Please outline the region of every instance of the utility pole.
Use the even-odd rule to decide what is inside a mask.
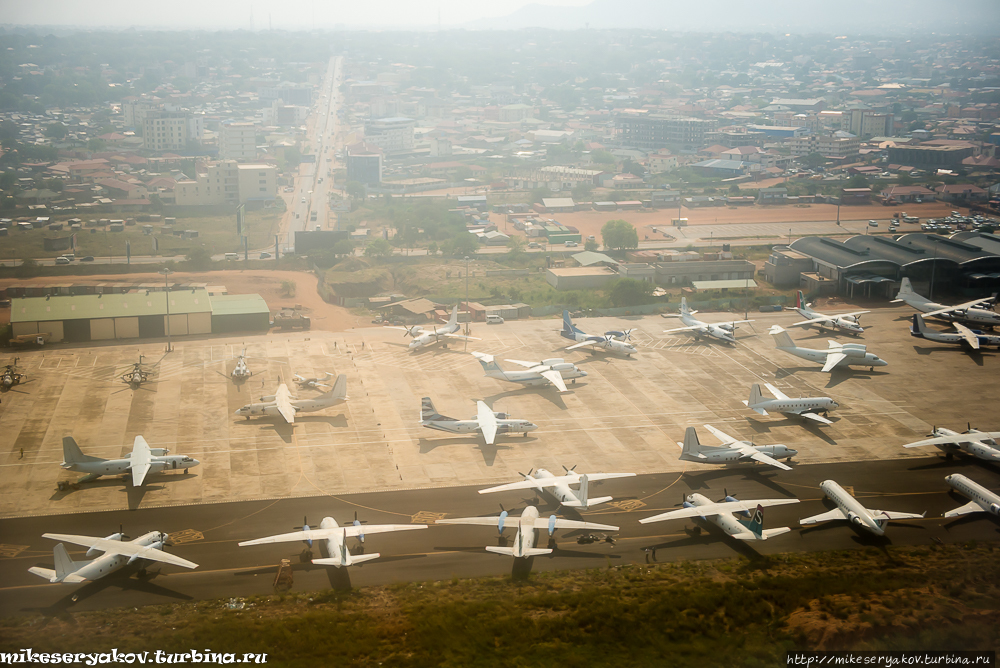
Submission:
[[[166,332],[168,340],[168,344],[167,353],[172,352],[172,347],[170,337],[170,327],[169,320],[170,316],[169,307],[170,303],[169,296],[169,288],[168,277],[173,271],[168,268],[164,268],[158,271],[165,275],[165,290],[166,312]]]
[[[933,301],[933,293],[935,280],[936,260],[937,250],[938,248],[937,237],[933,238],[934,244],[934,256],[932,264],[932,272],[928,299]]]
[[[466,336],[470,336],[471,315],[471,311],[469,307],[469,256],[465,256],[466,270],[465,274],[466,284],[466,292],[465,309],[467,313],[466,332]],[[466,338],[465,343],[465,349],[467,349],[467,340]]]

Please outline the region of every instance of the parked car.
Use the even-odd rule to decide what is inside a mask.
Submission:
[[[536,249],[540,248],[539,244],[535,242],[531,242],[528,244],[528,248],[532,249]]]
[[[565,244],[566,247],[576,247],[580,244],[574,241],[566,241]]]
[[[486,314],[486,324],[490,325],[497,324],[504,324],[504,319],[500,315],[494,314]]]

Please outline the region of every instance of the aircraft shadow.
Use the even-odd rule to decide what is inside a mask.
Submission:
[[[988,461],[978,459],[971,455],[957,455],[950,459],[943,455],[936,457],[936,461],[912,467],[908,469],[912,471],[929,470],[933,470],[941,468],[958,468],[962,469],[969,468],[980,468],[985,469],[1000,475],[1000,467]]]
[[[566,410],[567,408],[562,398],[562,393],[559,393],[555,387],[549,386],[536,386],[532,387],[526,387],[508,391],[488,396],[484,400],[488,405],[493,406],[495,402],[505,398],[521,396],[528,394],[533,394],[546,399],[554,405],[562,410]],[[569,384],[567,388],[571,393],[576,386]],[[539,392],[540,387],[543,391]]]
[[[956,352],[963,353],[980,367],[984,366],[984,359],[998,356],[981,349],[977,351],[963,346],[927,348],[914,345],[913,348],[918,355],[928,356],[938,352]]]
[[[458,438],[428,440],[422,438],[418,440],[420,454],[426,454],[441,446],[454,445],[470,445],[480,450],[486,465],[491,467],[495,464],[495,460],[499,450],[512,450],[513,446],[506,445],[488,444],[478,441],[478,439]]]
[[[86,583],[47,607],[24,607],[24,611],[36,612],[46,617],[54,617],[71,620],[70,610],[75,604],[87,599],[111,587],[116,587],[122,590],[130,590],[187,601],[193,600],[192,596],[155,584],[153,580],[159,577],[167,577],[160,571],[147,571],[146,575],[138,575],[142,568],[138,566],[130,566],[97,580]],[[42,567],[51,568],[51,563]]]
[[[752,563],[766,562],[767,558],[750,546],[749,542],[735,539],[713,525],[703,524],[699,522],[693,527],[684,527],[687,537],[672,541],[653,544],[645,546],[652,549],[675,548],[710,545],[721,541],[727,544],[735,551],[746,558]]]
[[[742,475],[745,480],[756,482],[785,496],[790,497],[794,496],[792,493],[772,479],[778,472],[777,468],[766,471],[745,467],[735,467],[712,471],[692,473],[687,471],[682,475],[682,479],[691,490],[705,490],[709,489],[707,481],[734,475]]]
[[[530,577],[535,557],[531,556],[526,558],[514,558],[511,571],[511,580],[520,581],[526,580]]]
[[[835,369],[830,374],[830,378],[825,387],[828,388],[834,387],[849,379],[868,379],[874,377],[890,375],[888,372],[855,370],[851,369],[847,370]]]
[[[954,527],[958,527],[985,519],[992,521],[994,523],[996,532],[1000,534],[1000,525],[994,517],[986,513],[978,512],[957,516],[949,521],[942,524],[942,528],[949,532]],[[967,499],[956,494],[956,498],[960,498],[963,504],[968,502]]]
[[[621,559],[621,554],[610,554],[577,550],[570,550],[562,548],[557,545],[550,554],[546,555],[547,558],[567,557],[572,558],[597,559]]]
[[[831,418],[833,425],[824,425],[805,418],[796,418],[786,417],[780,420],[773,420],[765,422],[751,417],[747,417],[745,422],[757,433],[770,433],[772,427],[779,428],[789,426],[799,426],[807,430],[813,435],[831,445],[836,445],[836,441],[825,433],[821,427],[834,427],[841,418]]]

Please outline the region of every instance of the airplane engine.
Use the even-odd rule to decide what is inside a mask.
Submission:
[[[548,359],[541,360],[541,365],[551,366],[554,368],[560,365],[564,365],[564,360],[561,358],[552,358]]]
[[[86,554],[86,558],[91,559],[96,557],[104,551],[97,548],[92,547],[88,549]],[[122,541],[127,537],[122,533],[114,533],[104,538],[107,540],[115,540]]]
[[[860,526],[865,525],[860,516],[852,512],[848,512],[848,520],[854,524]]]
[[[552,370],[559,371],[569,371],[575,368],[572,363],[560,363],[558,364],[551,365]]]
[[[163,448],[150,448],[150,452],[152,456],[167,456],[169,452],[169,449]]]
[[[1000,504],[999,504],[994,503],[990,505],[989,512],[994,515],[999,516],[1000,516]]]
[[[725,324],[719,324],[718,326],[719,328],[729,332],[733,332],[736,328],[735,324],[727,323]]]
[[[268,402],[275,401],[276,396],[274,395],[269,395],[265,396],[261,396],[260,399],[261,402]]]
[[[150,466],[149,473],[155,473],[160,472],[166,470],[170,468],[170,464],[166,462],[151,462]]]
[[[866,345],[864,344],[847,343],[842,345],[842,349],[845,354],[849,351],[856,351],[862,354],[866,353]]]
[[[865,346],[860,346],[860,348],[850,348],[845,345],[842,351],[845,356],[849,358],[864,358],[866,355]]]

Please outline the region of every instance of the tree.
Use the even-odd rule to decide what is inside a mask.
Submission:
[[[290,280],[283,280],[280,284],[282,295],[285,297],[294,297],[295,295],[297,285],[294,281]]]
[[[335,255],[340,256],[344,256],[353,255],[354,249],[354,243],[349,239],[342,239],[334,244],[332,250]]]
[[[205,271],[211,269],[213,262],[211,254],[206,248],[195,248],[185,257],[190,264],[192,269],[196,271]]]
[[[608,221],[602,228],[601,233],[604,247],[620,251],[627,249],[634,249],[638,247],[638,237],[636,229],[628,222],[620,219]]]
[[[525,250],[525,243],[524,238],[513,234],[508,240],[506,245],[509,249],[509,256],[512,258],[516,258],[524,254]]]
[[[591,161],[598,164],[615,164],[617,161],[615,157],[609,152],[602,150],[596,150],[591,153]]]
[[[581,201],[586,200],[590,197],[592,190],[592,186],[585,182],[580,182],[572,189],[571,194],[574,200]]]
[[[863,188],[870,187],[867,178],[862,174],[855,174],[849,178],[845,184],[845,188]]]
[[[94,152],[100,152],[105,150],[107,146],[106,142],[98,137],[93,137],[87,141],[87,146],[88,150]]]
[[[733,196],[738,196],[740,193],[740,188],[738,184],[734,183],[728,187],[728,193]]]
[[[817,152],[814,152],[800,158],[798,161],[811,168],[814,168],[825,164],[827,160],[823,155]]]
[[[599,245],[597,241],[592,239],[589,239],[585,242],[584,247],[585,251],[598,251]]]
[[[351,181],[346,184],[345,189],[350,198],[356,200],[364,200],[366,196],[366,189],[364,185],[356,181]]]
[[[369,243],[365,249],[364,254],[366,257],[377,258],[386,258],[391,256],[393,252],[393,249],[391,245],[387,240],[379,238]]]
[[[479,242],[476,236],[467,232],[460,232],[453,240],[451,244],[451,252],[458,257],[462,257],[475,254],[479,247]]]
[[[615,307],[634,306],[648,303],[651,298],[653,290],[653,283],[627,278],[622,278],[614,281],[611,286],[609,297],[611,304]]]
[[[21,278],[33,276],[38,269],[38,262],[31,258],[24,258],[14,272],[15,277]]]
[[[45,136],[56,139],[62,139],[66,137],[67,133],[66,126],[58,122],[57,123],[53,123],[46,127],[44,132]]]
[[[439,250],[438,244],[432,241],[427,248],[427,254],[432,256],[436,256]]]

